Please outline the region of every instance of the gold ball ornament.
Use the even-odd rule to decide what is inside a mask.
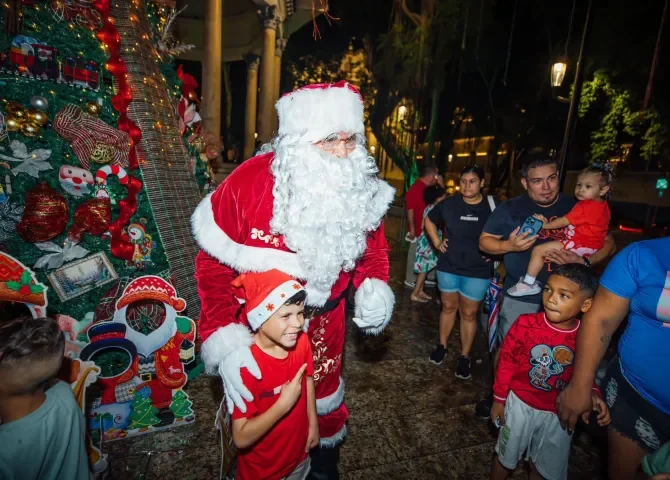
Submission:
[[[27,137],[31,138],[36,137],[40,134],[40,125],[37,124],[31,121],[26,121],[21,126],[21,133]]]
[[[87,102],[85,105],[85,110],[86,110],[88,114],[96,116],[100,114],[102,110],[102,107],[96,102]]]
[[[20,121],[26,118],[28,114],[27,109],[21,105],[14,102],[12,102],[7,105],[6,110],[8,113],[12,115]]]
[[[11,115],[7,115],[6,117],[5,115],[5,124],[7,131],[12,132],[16,132],[20,130],[21,126],[21,121],[19,120],[15,117]]]
[[[33,122],[41,126],[43,126],[47,124],[49,120],[47,113],[40,110],[31,110],[28,115],[28,119]]]

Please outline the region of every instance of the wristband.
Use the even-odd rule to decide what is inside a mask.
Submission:
[[[590,268],[592,265],[590,261],[587,257],[582,257],[584,262],[584,265]]]

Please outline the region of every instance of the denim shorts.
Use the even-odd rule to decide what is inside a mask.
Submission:
[[[482,301],[485,297],[490,283],[489,279],[476,278],[463,276],[440,271],[437,272],[438,287],[441,293],[451,293],[458,292],[465,298],[478,302]]]

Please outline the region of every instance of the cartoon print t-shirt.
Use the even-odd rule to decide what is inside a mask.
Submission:
[[[610,262],[601,279],[601,286],[617,296],[630,300],[628,323],[618,345],[618,349],[623,375],[634,388],[649,402],[665,413],[670,415],[670,369],[668,363],[670,348],[670,238],[666,238],[637,242],[625,248]]]
[[[505,338],[501,350],[500,360],[496,373],[494,387],[494,400],[504,403],[510,390],[527,405],[539,410],[556,412],[556,397],[568,385],[572,376],[576,339],[579,323],[571,330],[562,330],[555,327],[546,319],[544,312],[534,314],[520,315]]]

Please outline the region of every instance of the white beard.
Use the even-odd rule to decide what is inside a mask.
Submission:
[[[382,182],[377,176],[378,169],[373,158],[369,157],[364,146],[358,146],[346,159],[329,154],[310,144],[291,143],[287,140],[279,139],[275,146],[275,157],[271,167],[275,180],[273,191],[274,200],[273,215],[270,226],[273,233],[283,235],[287,247],[296,253],[307,283],[308,292],[316,290],[323,301],[307,300],[311,304],[322,304],[342,271],[351,271],[366,248],[368,232],[374,231],[379,225],[388,207],[389,202],[381,201],[378,195]]]

